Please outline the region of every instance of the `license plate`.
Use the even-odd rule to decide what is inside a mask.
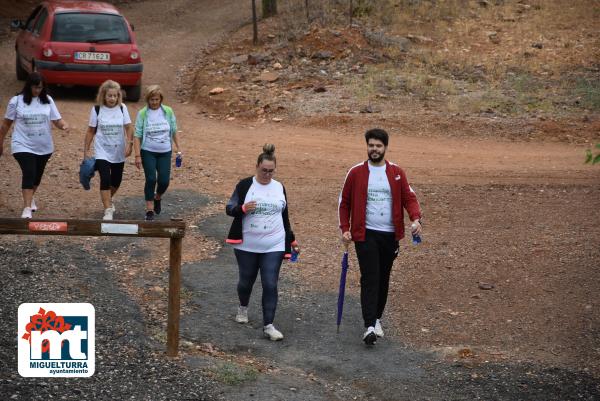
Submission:
[[[75,60],[86,61],[110,61],[110,54],[108,53],[90,52],[75,52],[74,56]]]

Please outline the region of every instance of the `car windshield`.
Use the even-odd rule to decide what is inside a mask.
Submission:
[[[56,14],[52,31],[52,41],[61,42],[80,42],[103,43],[131,43],[130,35],[123,17],[118,15],[89,13],[61,13]]]

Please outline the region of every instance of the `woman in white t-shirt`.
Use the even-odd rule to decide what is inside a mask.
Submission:
[[[255,175],[241,180],[237,185],[226,207],[226,214],[235,217],[226,241],[233,246],[239,269],[239,278],[237,289],[240,304],[235,320],[240,323],[248,323],[248,306],[253,285],[260,270],[262,289],[263,331],[265,336],[274,341],[283,339],[283,334],[273,326],[273,322],[278,299],[277,285],[281,263],[284,258],[290,259],[292,250],[298,254],[299,248],[289,221],[287,200],[284,186],[272,178],[277,163],[274,154],[275,146],[267,143],[258,158]]]
[[[116,82],[108,79],[100,86],[96,100],[96,106],[91,108],[89,122],[84,141],[84,158],[90,158],[95,157],[95,165],[100,177],[100,193],[104,211],[104,220],[112,220],[115,210],[113,199],[122,181],[123,171],[126,158],[132,153],[133,137],[133,129],[126,105],[122,103],[121,86]],[[94,142],[95,155],[91,150],[92,139]]]
[[[13,97],[9,102],[3,123],[0,127],[0,156],[2,155],[4,139],[13,123],[15,124],[12,135],[11,148],[13,156],[19,164],[22,171],[22,194],[24,207],[21,216],[23,218],[32,218],[32,213],[38,209],[33,197],[40,184],[46,165],[54,150],[50,123],[63,130],[68,128],[67,124],[62,119],[53,100],[47,93],[45,84],[41,75],[34,71],[28,77],[21,93]]]
[[[145,97],[147,105],[139,111],[136,118],[134,138],[135,162],[137,169],[143,166],[145,177],[144,193],[146,204],[145,220],[154,220],[154,216],[161,213],[161,200],[169,185],[172,153],[173,149],[182,158],[177,135],[177,125],[175,116],[172,108],[163,104],[164,97],[161,88],[157,85],[152,85],[147,88]]]

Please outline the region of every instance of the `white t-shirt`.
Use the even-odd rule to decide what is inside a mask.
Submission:
[[[26,152],[41,155],[51,154],[54,150],[53,141],[51,131],[51,121],[62,119],[52,98],[48,96],[49,104],[45,104],[41,103],[38,97],[32,98],[31,104],[27,105],[24,101],[22,95],[17,95],[10,99],[4,118],[14,121],[14,128],[12,136],[11,147],[12,153]]]
[[[244,202],[257,201],[257,206],[255,210],[245,215],[242,220],[243,238],[243,243],[238,245],[234,245],[234,248],[250,252],[261,253],[285,251],[285,231],[283,223],[282,213],[286,205],[285,197],[283,191],[283,187],[281,183],[272,179],[270,183],[266,185],[260,184],[254,176],[253,182],[246,195]]]
[[[164,112],[161,108],[154,110],[147,108],[147,119],[145,129],[143,135],[143,140],[142,149],[153,152],[162,153],[171,151],[171,144],[170,127]]]
[[[366,214],[366,229],[388,232],[394,232],[395,230],[392,219],[392,197],[391,190],[386,173],[386,166],[373,166],[369,163],[369,175]]]
[[[120,163],[125,161],[125,132],[124,125],[131,123],[129,114],[126,105],[122,103],[122,111],[118,104],[111,108],[105,106],[101,106],[97,117],[94,106],[90,111],[89,127],[97,127],[94,143],[95,153],[95,158],[107,161],[111,163]]]

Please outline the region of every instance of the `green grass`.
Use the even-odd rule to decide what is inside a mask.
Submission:
[[[231,362],[223,362],[225,363],[220,363],[216,366],[210,369],[214,375],[215,379],[228,385],[238,385],[245,382],[257,380],[258,372],[255,368],[241,366]]]
[[[592,111],[600,111],[600,79],[589,79],[581,77],[575,81],[573,91],[574,95],[580,98],[580,103],[581,107],[588,109]]]

